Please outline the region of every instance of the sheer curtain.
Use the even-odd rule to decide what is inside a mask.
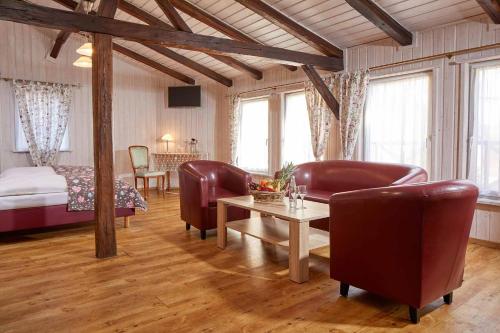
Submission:
[[[427,156],[428,121],[430,114],[430,73],[418,73],[420,74],[407,75],[384,79],[372,80],[369,87],[364,122],[364,159],[368,161],[414,164],[426,168],[428,163]]]
[[[229,117],[230,129],[229,128],[230,134],[230,143],[231,165],[237,165],[238,149],[238,143],[240,135],[241,110],[241,98],[237,95],[235,95],[230,97],[230,113]]]
[[[479,186],[481,195],[495,197],[500,197],[500,64],[478,67],[473,70],[472,113],[470,137],[469,172],[468,178],[472,180]]]
[[[29,151],[34,165],[39,166],[53,165],[59,152],[64,135],[66,131],[68,121],[71,102],[71,90],[70,86],[61,84],[53,84],[29,81],[29,82],[15,80],[14,84],[15,96],[19,117],[28,146]]]
[[[268,98],[263,99],[257,99],[243,100],[241,103],[241,116],[238,145],[237,146],[237,166],[247,171],[258,173],[267,173],[269,168],[269,154],[268,143],[269,121]]]
[[[306,100],[304,92],[297,92],[285,94],[285,102],[283,128],[282,143],[282,163],[292,162],[295,164],[300,164],[305,162],[314,161],[315,159],[312,149],[311,138],[311,134],[310,125],[308,127],[309,119]]]

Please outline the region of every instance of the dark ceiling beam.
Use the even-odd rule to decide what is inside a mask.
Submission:
[[[169,49],[158,45],[150,44],[144,44],[144,45],[157,52],[169,58],[210,78],[228,87],[232,87],[232,80],[227,78],[212,70],[192,60]]]
[[[187,1],[183,0],[169,0],[170,3],[178,9],[182,11],[186,14],[207,25],[233,39],[245,42],[252,42],[262,44],[257,40],[245,34],[238,30],[216,17],[193,4]],[[297,70],[297,67],[288,65],[281,65],[289,70],[293,71]]]
[[[155,0],[157,4],[167,17],[172,24],[176,29],[181,31],[192,32],[192,31],[185,21],[184,21],[180,15],[174,7],[169,0]]]
[[[114,43],[113,46],[113,50],[135,60],[157,70],[167,75],[186,83],[191,85],[195,84],[195,80],[188,76],[167,67],[161,64],[139,54],[133,51],[118,44]]]
[[[303,65],[301,68],[312,82],[314,86],[321,96],[326,104],[334,114],[337,120],[339,120],[339,103],[328,88],[324,81],[320,76],[318,72],[315,70],[313,66],[307,65]]]
[[[405,28],[395,20],[392,16],[371,0],[345,0],[348,4],[376,26],[401,45],[405,46],[412,44],[413,38],[412,33]]]
[[[185,49],[213,54],[223,54],[232,53],[273,59],[285,63],[295,63],[312,65],[334,71],[343,70],[343,64],[342,59],[318,55],[249,43],[214,37],[177,31],[170,31],[166,29],[95,16],[82,14],[35,5],[18,0],[0,0],[0,19],[31,25],[55,29],[65,29],[72,32],[85,31],[106,34],[134,41],[159,44],[165,46]]]
[[[71,33],[63,30],[61,30],[58,34],[55,41],[50,53],[50,57],[56,60],[62,48],[71,35]],[[75,6],[73,10],[76,12],[83,12],[83,10],[82,1]]]
[[[495,24],[500,24],[500,0],[476,0],[478,3],[488,15]]]
[[[170,20],[174,27],[172,27],[166,23],[160,20],[161,23],[155,20],[150,18],[148,14],[128,2],[123,1],[125,10],[131,15],[153,26],[163,27],[167,27],[173,31],[177,30],[192,33],[191,29],[168,0],[155,0],[164,13]],[[231,57],[223,55],[210,55],[215,59],[248,75],[258,80],[262,79],[263,75],[262,72],[248,65],[243,62]],[[153,24],[154,21],[157,24]]]
[[[343,57],[343,51],[322,37],[318,35],[304,26],[298,23],[285,14],[264,2],[260,0],[236,0],[236,1],[289,33],[326,55],[341,58]]]
[[[137,61],[142,63],[167,75],[186,83],[191,85],[195,84],[195,80],[188,76],[167,67],[159,63],[141,55],[133,51],[118,44],[113,43],[113,50]],[[71,0],[52,0],[58,3],[69,9],[75,10],[79,4],[75,1]],[[119,4],[119,8],[122,7],[125,2],[120,0]],[[150,21],[153,22],[154,17],[151,16]],[[159,20],[160,22],[164,21]]]

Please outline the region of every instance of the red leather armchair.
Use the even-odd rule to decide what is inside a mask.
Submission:
[[[330,273],[332,278],[341,282],[340,294],[347,297],[349,284],[410,306],[410,319],[416,324],[419,320],[419,309],[442,296],[448,305],[452,302],[452,292],[462,284],[466,248],[478,193],[477,187],[468,181],[443,181],[363,190],[334,194],[330,200]]]
[[[318,202],[328,203],[332,194],[362,189],[392,186],[411,183],[423,182],[427,181],[427,174],[425,170],[419,167],[409,165],[378,163],[359,161],[335,160],[327,160],[329,161],[312,162],[298,165],[294,173],[298,185],[307,185],[307,192],[306,199]],[[311,226],[320,229],[327,231],[329,230],[329,219],[311,221]]]
[[[251,180],[250,174],[238,168],[226,163],[215,161],[191,161],[181,164],[178,170],[179,176],[181,219],[186,222],[186,230],[189,230],[192,225],[200,230],[201,239],[206,239],[206,230],[217,228],[217,199],[227,197],[243,196],[249,194],[248,185]],[[250,211],[234,207],[229,207],[228,212],[228,221],[250,218]]]

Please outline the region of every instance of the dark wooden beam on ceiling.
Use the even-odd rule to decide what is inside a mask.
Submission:
[[[285,14],[264,2],[260,0],[235,0],[239,3],[263,17],[272,23],[278,26],[287,32],[328,56],[343,57],[343,51],[322,37],[318,35],[304,26],[298,23]]]
[[[58,34],[56,38],[55,42],[50,53],[50,57],[54,58],[52,59],[57,59],[58,56],[63,46],[71,35],[71,33],[63,30],[61,30]],[[83,12],[83,10],[82,1],[75,6],[74,11],[77,12]]]
[[[223,54],[232,53],[273,59],[280,62],[306,64],[315,66],[334,71],[343,70],[343,64],[342,59],[289,50],[252,43],[236,41],[227,39],[188,33],[179,31],[170,31],[166,29],[95,16],[82,14],[35,5],[18,0],[0,0],[0,19],[37,26],[56,29],[65,29],[72,32],[84,31],[107,34],[133,41],[154,43],[169,47],[173,47],[214,54]]]
[[[175,29],[170,26],[166,23],[160,20],[160,22],[150,18],[148,14],[131,4],[124,1],[124,7],[127,12],[128,13],[145,22],[153,26],[164,27],[173,31],[176,30],[192,33],[191,29],[168,0],[155,0],[164,13],[172,23]],[[243,62],[231,57],[223,55],[210,55],[215,59],[248,75],[258,80],[262,79],[262,72],[248,65]],[[190,64],[195,63],[191,61]]]
[[[413,40],[412,33],[406,29],[400,24],[389,14],[379,6],[371,0],[345,0],[348,4],[385,33],[401,45],[411,45]]]
[[[476,0],[478,3],[488,15],[495,24],[500,24],[500,0]]]
[[[112,42],[112,36],[95,32],[94,37],[94,51],[92,57],[92,87],[93,109],[93,130],[95,185],[95,216],[96,220],[95,231],[96,257],[103,258],[115,256],[117,252],[115,229],[115,203],[113,157],[112,126],[113,67]],[[114,17],[119,0],[107,0],[100,3],[98,11],[98,15],[110,18]]]
[[[169,0],[155,0],[158,5],[160,8],[168,18],[172,24],[176,29],[181,31],[192,32],[192,31],[185,21],[184,21],[180,15],[174,7]]]
[[[212,70],[186,57],[167,48],[158,45],[150,44],[144,44],[144,45],[157,52],[169,58],[210,78],[228,87],[232,87],[232,80],[227,78]]]
[[[261,44],[263,44],[253,38],[243,33],[221,20],[189,2],[184,0],[165,0],[171,2],[173,6],[182,11],[186,14],[207,25],[215,29],[229,37],[240,41],[247,42],[251,42]],[[297,70],[297,67],[288,65],[281,65],[289,70],[293,71]]]
[[[133,51],[118,44],[114,43],[113,46],[113,50],[135,60],[166,74],[174,78],[191,85],[195,84],[195,80],[190,77],[183,74],[179,72],[169,68],[161,64],[139,54]]]
[[[118,44],[113,43],[113,50],[124,55],[129,57],[150,67],[166,74],[181,81],[191,85],[195,84],[195,80],[188,76],[167,67]],[[135,9],[142,12],[144,18],[152,23],[157,23],[158,20],[161,23],[164,21],[159,20],[147,13],[133,6],[122,0],[118,4],[118,8],[125,8],[132,12]],[[70,9],[75,10],[79,4],[75,1],[71,0],[52,0]],[[129,15],[135,16],[131,14]]]
[[[334,114],[337,120],[339,120],[339,104],[338,102],[326,85],[323,80],[313,66],[305,65],[301,67],[302,69],[311,81],[319,93],[322,97],[326,104]]]

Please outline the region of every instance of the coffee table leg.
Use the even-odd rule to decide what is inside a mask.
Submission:
[[[299,283],[305,282],[309,280],[309,222],[297,222],[289,221],[289,276],[292,281]]]
[[[227,241],[227,229],[225,223],[226,225],[227,219],[227,205],[221,202],[217,202],[217,244],[219,248],[223,249],[226,247]]]

